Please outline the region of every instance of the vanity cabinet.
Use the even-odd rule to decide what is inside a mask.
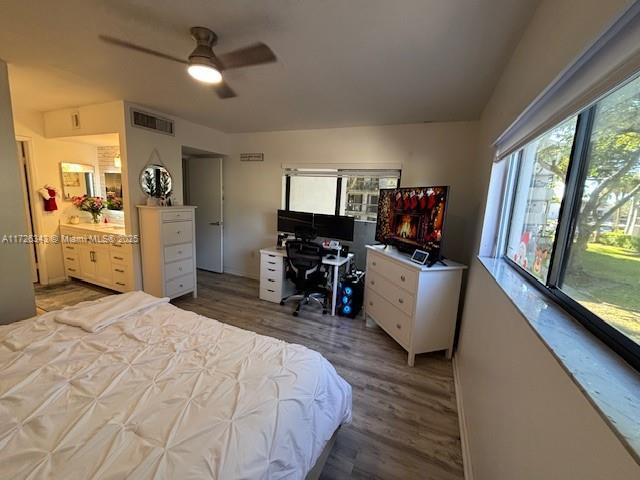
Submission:
[[[63,258],[66,278],[75,278],[120,292],[133,291],[132,246],[124,242],[123,237],[116,235],[109,229],[96,226],[60,226],[63,237]],[[101,243],[96,240],[103,240],[111,237],[114,241],[110,243]]]

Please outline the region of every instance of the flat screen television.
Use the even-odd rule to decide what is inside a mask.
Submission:
[[[431,186],[429,187],[417,187],[390,189],[384,189],[380,190],[375,240],[388,246],[392,245],[405,252],[412,252],[416,249],[427,251],[434,257],[439,258],[449,186]]]

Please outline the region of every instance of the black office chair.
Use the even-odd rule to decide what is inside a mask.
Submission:
[[[282,305],[289,301],[298,301],[297,306],[292,315],[297,316],[303,304],[308,304],[311,299],[323,307],[323,315],[327,313],[326,303],[327,299],[327,275],[322,269],[322,260],[324,252],[322,245],[306,240],[297,239],[286,242],[287,257],[286,268],[286,276],[293,281],[296,287],[296,293],[282,299],[280,303]]]

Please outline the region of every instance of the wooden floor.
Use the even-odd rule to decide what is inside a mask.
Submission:
[[[353,387],[353,423],[341,428],[335,445],[323,471],[322,479],[364,478],[369,479],[463,479],[463,470],[452,366],[441,353],[419,355],[413,368],[406,366],[406,352],[381,330],[375,327],[366,327],[363,319],[322,316],[318,308],[310,305],[296,318],[291,315],[292,308],[258,300],[258,281],[230,275],[198,272],[198,299],[186,296],[171,302],[180,307],[252,331],[309,347],[323,354]],[[68,285],[38,288],[36,294],[39,308],[62,302],[70,304],[112,292],[77,282]]]

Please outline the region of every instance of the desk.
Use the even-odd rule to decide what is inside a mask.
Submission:
[[[286,257],[286,250],[273,247],[260,249],[261,258],[260,275],[260,298],[275,303],[279,303],[281,299],[293,293],[293,284],[286,278],[285,273],[286,267],[285,263]],[[342,256],[334,258],[329,258],[330,254],[323,257],[322,264],[331,268],[331,284],[332,290],[331,315],[335,317],[339,272],[340,268],[345,266],[348,270],[354,253],[350,253],[346,256]]]

